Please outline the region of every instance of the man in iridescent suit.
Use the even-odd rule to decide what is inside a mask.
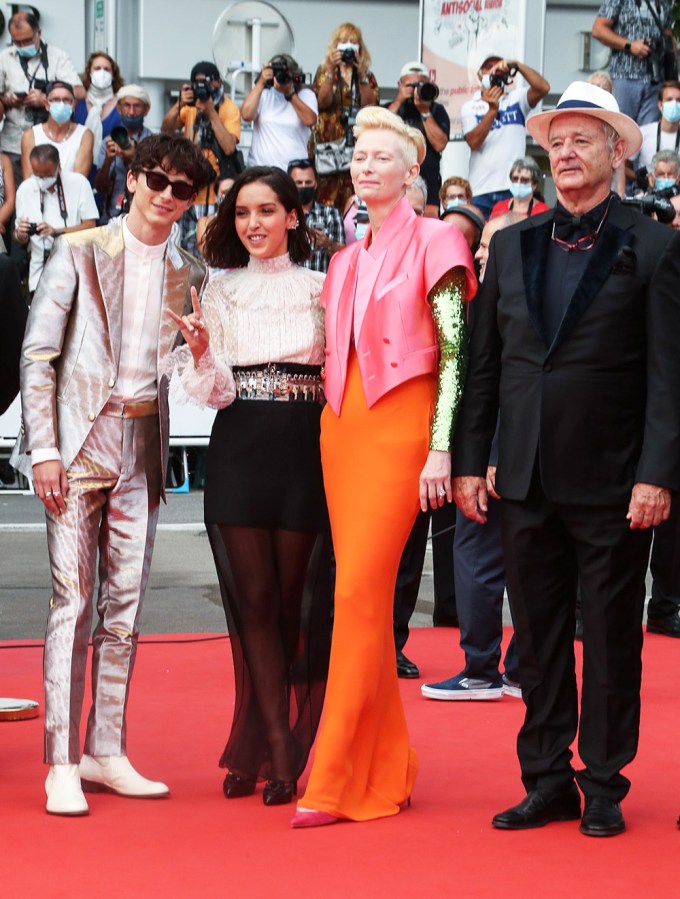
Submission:
[[[168,381],[161,364],[178,339],[178,329],[167,313],[191,309],[190,288],[201,289],[204,268],[168,240],[173,225],[193,201],[209,175],[201,153],[186,139],[160,134],[141,141],[127,177],[131,211],[102,228],[70,234],[58,240],[35,293],[22,350],[21,369],[23,427],[16,467],[33,477],[36,494],[45,506],[53,587],[45,643],[45,762],[51,766],[46,783],[48,813],[79,816],[89,812],[82,787],[144,798],[168,795],[166,784],[149,781],[134,771],[126,756],[126,708],[137,643],[140,611],[148,576],[166,464],[168,441]],[[98,549],[99,559],[98,621],[93,635],[92,698],[82,761],[79,736]]]

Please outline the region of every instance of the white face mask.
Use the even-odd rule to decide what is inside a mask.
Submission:
[[[106,89],[111,87],[113,78],[112,73],[107,70],[101,69],[96,69],[91,72],[90,79],[93,86],[99,89]]]
[[[36,181],[41,192],[45,192],[49,190],[56,183],[57,177],[55,174],[54,176],[44,177],[35,176]]]
[[[336,49],[339,51],[348,50],[352,50],[356,53],[358,53],[361,47],[357,44],[352,42],[342,42],[337,45]]]

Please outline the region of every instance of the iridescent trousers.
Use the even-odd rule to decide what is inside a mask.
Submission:
[[[137,646],[139,617],[149,571],[160,502],[161,464],[158,413],[134,419],[111,414],[106,406],[67,472],[69,484],[66,511],[58,517],[47,512],[47,534],[53,586],[45,641],[44,664],[45,709],[45,762],[49,764],[74,764],[81,760],[79,730],[83,702],[88,645],[92,622],[92,604],[99,553],[98,621],[93,635],[92,704],[88,720],[84,752],[96,756],[126,755],[126,706]]]

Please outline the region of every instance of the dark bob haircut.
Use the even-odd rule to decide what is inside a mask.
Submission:
[[[197,146],[187,139],[176,135],[160,133],[148,136],[138,143],[130,168],[132,174],[136,177],[143,171],[159,166],[166,172],[172,171],[186,175],[197,191],[214,180],[214,170]]]
[[[265,183],[276,195],[286,212],[296,211],[298,226],[288,232],[288,251],[292,262],[298,264],[309,258],[311,251],[310,233],[305,222],[305,216],[297,188],[290,175],[277,167],[255,166],[247,169],[238,176],[223,200],[214,219],[208,225],[204,242],[204,258],[212,266],[223,268],[241,268],[247,266],[249,259],[249,253],[237,234],[235,223],[235,214],[239,193],[244,186],[257,182]]]

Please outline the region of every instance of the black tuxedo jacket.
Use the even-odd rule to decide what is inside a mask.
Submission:
[[[471,338],[470,362],[458,425],[454,437],[452,463],[454,475],[484,475],[500,407],[499,457],[496,482],[499,495],[517,501],[527,496],[538,453],[543,491],[550,501],[592,505],[628,502],[634,482],[646,482],[676,490],[680,489],[680,232],[647,219],[614,198],[599,238],[552,342],[547,340],[543,326],[545,268],[552,230],[553,210],[494,234],[481,290],[474,302],[477,307]]]

